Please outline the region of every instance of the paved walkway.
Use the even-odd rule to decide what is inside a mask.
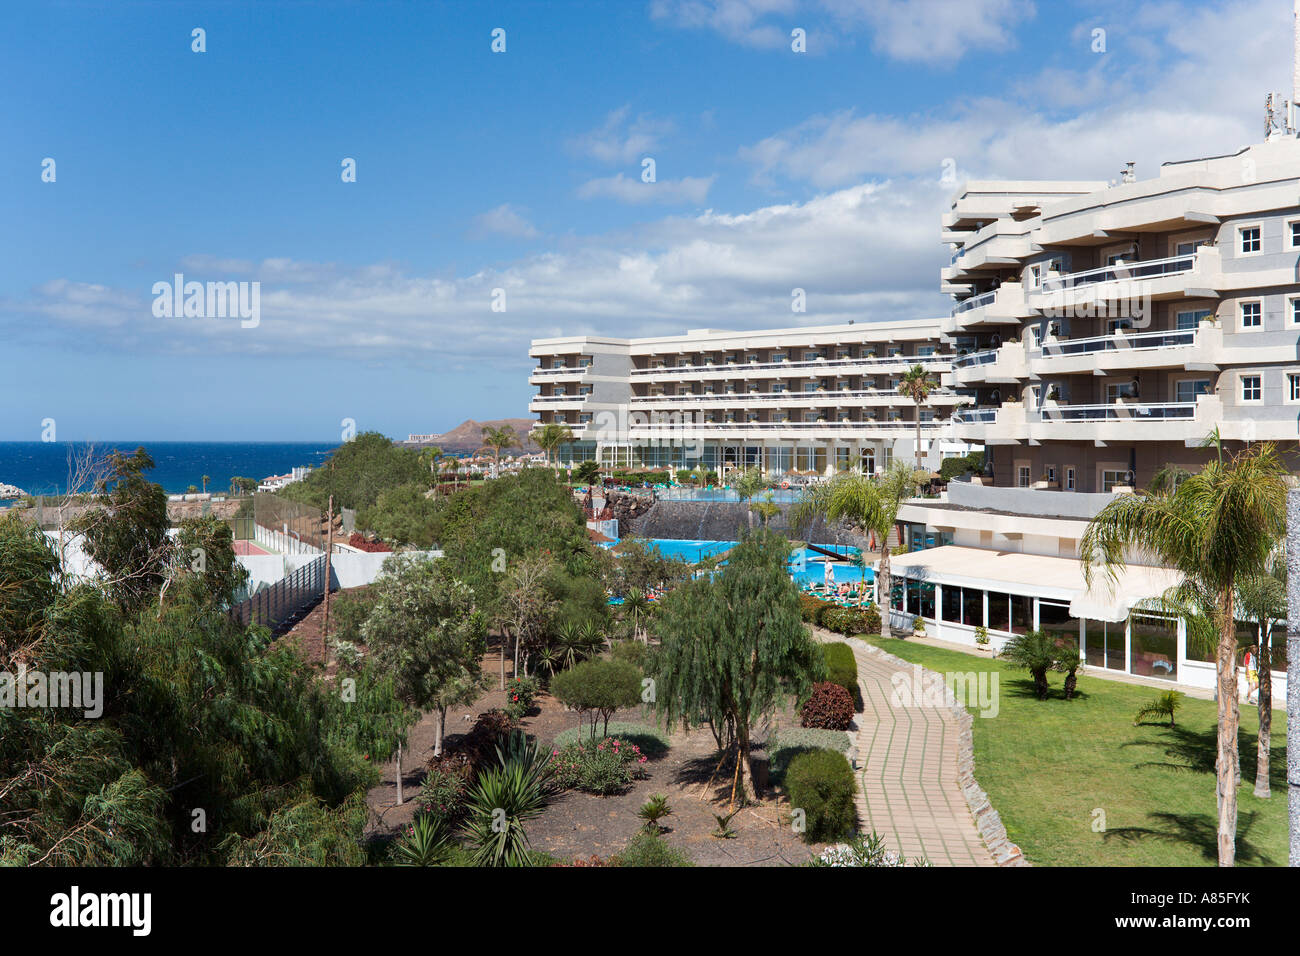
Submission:
[[[948,708],[920,702],[904,707],[890,701],[896,689],[890,678],[900,672],[911,687],[912,671],[854,645],[865,711],[858,717],[857,754],[861,769],[857,808],[863,833],[878,832],[889,847],[911,859],[922,856],[935,866],[997,866],[993,855],[982,840],[958,779],[959,721]]]

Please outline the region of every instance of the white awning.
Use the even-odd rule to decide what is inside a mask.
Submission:
[[[895,574],[946,584],[1038,597],[1069,602],[1071,616],[1113,622],[1126,620],[1133,608],[1145,600],[1158,597],[1181,580],[1181,574],[1170,569],[1127,564],[1118,569],[1114,582],[1101,567],[1095,570],[1091,590],[1085,584],[1082,563],[1077,559],[950,545],[891,557],[891,571]]]

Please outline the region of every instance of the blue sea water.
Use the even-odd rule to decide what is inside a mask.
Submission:
[[[183,493],[191,485],[202,487],[202,475],[209,475],[208,491],[219,492],[227,490],[232,477],[239,476],[260,480],[272,475],[288,473],[295,466],[319,467],[338,442],[167,442],[111,441],[93,443],[97,451],[120,450],[129,453],[142,446],[150,453],[157,466],[146,476],[170,493]],[[69,453],[86,448],[86,443],[0,442],[0,482],[16,486],[29,494],[61,494],[67,482]]]

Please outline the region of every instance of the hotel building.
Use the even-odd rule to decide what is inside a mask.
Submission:
[[[1189,646],[1183,621],[1146,611],[1141,605],[1176,582],[1177,576],[1134,555],[1115,586],[1084,583],[1078,544],[1088,521],[1114,496],[1143,486],[1165,464],[1196,470],[1217,451],[1204,442],[1214,432],[1227,453],[1252,441],[1276,441],[1295,469],[1300,393],[1300,141],[1287,133],[1229,155],[1164,164],[1157,177],[1139,182],[1130,165],[1119,183],[967,182],[944,218],[942,237],[954,250],[941,282],[957,299],[942,334],[954,352],[953,385],[974,399],[953,417],[954,436],[986,445],[986,475],[952,483],[940,500],[912,500],[899,513],[912,553],[895,558],[892,606],[904,623],[920,616],[929,635],[971,645],[982,626],[995,648],[1014,635],[1036,627],[1076,637],[1091,670],[1212,689],[1215,663],[1206,649]],[[1273,632],[1275,695],[1285,694],[1284,623]],[[1242,622],[1238,639],[1253,645],[1254,625]]]
[[[541,423],[560,422],[573,430],[576,441],[561,450],[561,460],[595,459],[612,466],[697,467],[720,471],[755,466],[774,476],[797,471],[827,475],[846,467],[885,468],[895,455],[913,456],[920,414],[922,452],[935,466],[942,455],[965,449],[939,441],[960,395],[951,387],[951,356],[941,342],[939,320],[926,319],[738,332],[703,329],[676,336],[628,339],[586,336],[534,340],[529,355],[539,361],[529,380],[540,389],[529,406]],[[927,368],[936,386],[921,408],[897,390],[900,377],[917,364]]]

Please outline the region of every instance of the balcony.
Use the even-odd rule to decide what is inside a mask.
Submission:
[[[1085,316],[1128,314],[1105,309],[1106,304],[1138,299],[1145,300],[1216,297],[1222,282],[1218,248],[1202,245],[1194,253],[1154,260],[1127,262],[1065,274],[1050,273],[1037,288],[1029,289],[1027,305],[1048,315]]]
[[[900,404],[913,406],[912,400],[897,390],[881,389],[790,391],[768,392],[742,392],[703,394],[634,396],[630,401],[633,406],[670,408],[685,405],[708,407],[741,407],[748,404],[787,404],[793,406],[821,406],[836,407],[844,405],[855,407],[872,405],[885,406]],[[962,399],[956,393],[945,389],[932,390],[926,404],[953,405]]]
[[[545,409],[561,409],[580,408],[590,396],[590,392],[585,394],[534,396],[530,403],[530,411],[537,411]]]
[[[571,366],[544,368],[535,368],[530,375],[530,384],[538,384],[545,382],[565,381],[565,382],[581,380],[590,370],[591,365],[580,365],[578,366]]]
[[[628,429],[628,440],[688,441],[701,439],[842,440],[903,437],[916,434],[916,422],[834,421],[808,422],[791,421],[769,422],[698,422],[633,424]],[[922,434],[932,435],[947,428],[947,422],[921,422]]]
[[[718,379],[785,376],[800,377],[801,373],[810,373],[819,376],[828,372],[851,374],[856,370],[861,373],[870,374],[894,370],[904,371],[914,365],[919,364],[935,372],[948,371],[951,363],[951,355],[911,356],[900,355],[806,361],[754,362],[639,368],[630,369],[633,380],[653,379],[688,380],[707,378]]]
[[[1046,402],[1041,410],[1042,421],[1046,423],[1065,422],[1123,420],[1163,421],[1173,419],[1187,420],[1196,418],[1197,402],[1147,403],[1134,403],[1117,401],[1109,404],[1077,405],[1060,405]]]
[[[1030,356],[1029,371],[1033,377],[1067,374],[1101,374],[1149,368],[1204,368],[1208,360],[1206,345],[1210,337],[1221,342],[1221,336],[1212,336],[1208,328],[1143,332],[1120,329],[1109,335],[1073,339],[1065,338],[1044,340],[1040,354]]]
[[[1006,343],[996,349],[990,349],[968,354],[954,361],[953,366],[954,383],[959,387],[981,384],[1013,384],[1028,376],[1025,347],[1018,343]]]
[[[942,322],[942,333],[952,334],[962,330],[982,325],[1002,325],[1015,324],[1036,314],[1036,310],[1030,307],[1026,300],[1024,286],[1019,282],[1004,282],[997,289],[955,303],[950,317]]]
[[[1200,395],[1195,402],[1148,403],[1121,401],[1105,404],[1070,405],[1047,401],[1037,410],[1027,409],[1022,402],[1006,402],[996,409],[962,409],[952,417],[954,434],[958,439],[996,445],[1066,441],[1090,443],[1098,447],[1142,441],[1199,442],[1223,417],[1223,405],[1216,395]]]

